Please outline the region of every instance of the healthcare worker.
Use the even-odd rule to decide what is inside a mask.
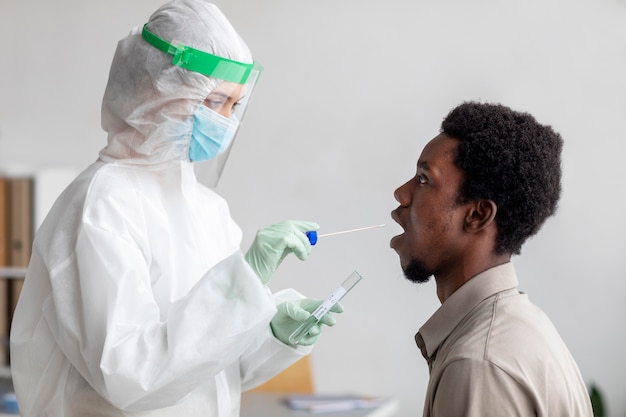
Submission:
[[[120,41],[112,64],[102,106],[102,125],[109,139],[98,160],[77,177],[60,196],[35,236],[33,253],[11,329],[11,369],[22,417],[63,416],[239,416],[240,391],[260,384],[310,352],[321,328],[313,328],[299,346],[288,345],[288,335],[321,303],[289,290],[272,295],[266,284],[284,257],[291,253],[304,260],[312,250],[304,231],[318,229],[316,223],[289,221],[260,230],[246,255],[240,253],[241,231],[231,218],[225,201],[195,179],[194,164],[212,162],[213,181],[218,178],[260,70],[243,41],[215,6],[200,0],[176,0],[164,5],[142,26]],[[323,322],[331,326],[335,320],[327,314]]]

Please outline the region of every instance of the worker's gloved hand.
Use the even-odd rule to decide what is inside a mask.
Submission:
[[[307,320],[311,315],[321,304],[323,300],[306,298],[301,300],[286,301],[278,305],[277,312],[270,323],[274,336],[286,344],[290,344],[289,339],[290,335],[299,327],[301,323]],[[339,313],[343,312],[343,307],[340,303],[336,303],[322,318],[317,324],[312,326],[310,330],[300,340],[297,344],[306,346],[314,344],[319,339],[321,332],[321,325],[333,326],[336,321],[331,313]]]
[[[306,233],[308,231],[318,230],[320,226],[316,223],[308,221],[286,221],[259,230],[251,246],[245,255],[245,259],[259,277],[264,285],[268,283],[272,275],[286,256],[290,253],[294,253],[300,260],[305,260],[311,252],[311,245]]]

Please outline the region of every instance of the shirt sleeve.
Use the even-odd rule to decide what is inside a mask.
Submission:
[[[436,383],[430,416],[435,417],[481,417],[526,416],[535,415],[534,401],[527,390],[499,367],[487,361],[471,359],[459,359],[448,364]]]

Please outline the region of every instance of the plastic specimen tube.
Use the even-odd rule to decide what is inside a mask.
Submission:
[[[351,273],[349,277],[325,299],[316,310],[314,310],[310,317],[301,324],[289,337],[289,344],[296,345],[307,332],[322,319],[322,317],[348,293],[362,278],[362,277],[356,270]]]

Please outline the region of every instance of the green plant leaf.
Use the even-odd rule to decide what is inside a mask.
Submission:
[[[592,384],[590,388],[590,398],[592,406],[593,412],[594,417],[606,417],[604,403],[603,395],[595,384]]]

